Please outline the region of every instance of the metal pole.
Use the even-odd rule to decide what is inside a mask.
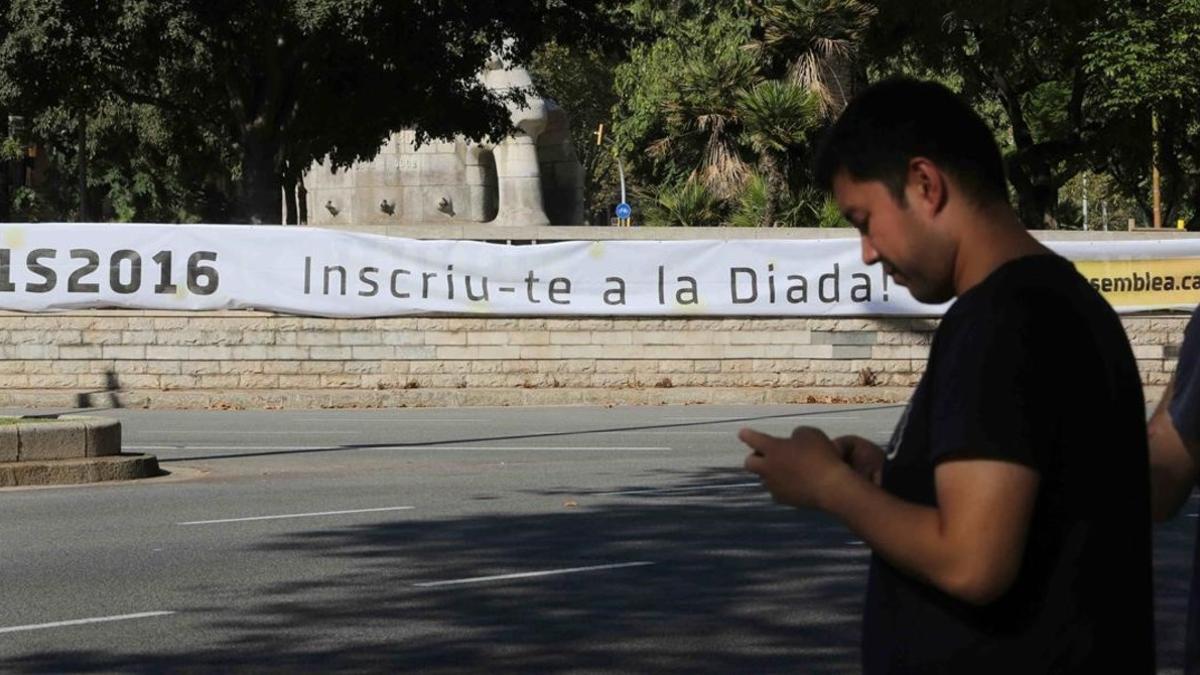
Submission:
[[[594,134],[597,140],[597,146],[601,148],[606,140],[613,152],[613,157],[617,164],[618,168],[620,183],[620,204],[627,204],[626,183],[623,165],[614,143],[611,138],[607,138],[604,133],[604,124],[600,124]],[[618,217],[618,226],[631,226],[631,219]]]
[[[1159,169],[1159,157],[1160,147],[1158,139],[1158,119],[1156,113],[1152,113],[1152,189],[1153,227],[1160,229],[1163,225],[1161,207],[1161,179]]]
[[[1088,230],[1088,204],[1087,181],[1087,177],[1085,173],[1082,178],[1083,195],[1082,202],[1083,228],[1084,230]]]
[[[621,203],[627,203],[626,194],[625,175],[623,169],[623,164],[618,156],[615,156],[618,166],[620,182],[621,199]]]

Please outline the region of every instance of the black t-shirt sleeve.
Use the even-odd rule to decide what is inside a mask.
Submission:
[[[990,459],[1017,463],[1042,471],[1046,449],[1056,435],[1057,420],[1050,392],[1056,381],[1076,381],[1069,358],[1052,365],[1049,345],[1063,336],[1055,334],[1055,314],[1038,311],[1036,306],[1009,303],[1000,308],[977,302],[971,315],[956,317],[960,322],[936,365],[934,407],[931,413],[931,458],[935,463],[953,459]]]

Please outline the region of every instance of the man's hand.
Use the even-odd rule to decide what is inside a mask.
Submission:
[[[827,494],[848,478],[853,479],[853,473],[843,460],[841,450],[821,431],[811,427],[798,427],[789,438],[779,438],[748,429],[742,429],[737,437],[752,448],[752,452],[745,460],[746,469],[760,476],[764,484],[777,502],[799,507],[821,507]]]
[[[833,439],[833,443],[841,453],[842,460],[852,468],[857,473],[877,485],[881,485],[883,467],[885,463],[885,451],[874,443],[862,437],[853,435],[847,435]]]
[[[799,507],[815,507],[840,519],[891,564],[966,602],[984,606],[1006,593],[1021,567],[1031,517],[1037,498],[1041,474],[1024,465],[994,460],[962,460],[941,462],[933,472],[938,506],[932,507],[910,502],[891,495],[851,468],[856,453],[867,457],[858,465],[869,467],[876,448],[871,443],[841,439],[836,443],[816,428],[800,427],[786,440],[743,428],[738,437],[755,451],[745,461],[746,469],[759,475],[776,501]],[[851,464],[843,459],[849,448]]]

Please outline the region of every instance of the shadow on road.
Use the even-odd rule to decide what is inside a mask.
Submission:
[[[212,598],[211,605],[185,609],[177,629],[191,631],[191,646],[212,635],[203,648],[168,646],[149,652],[60,648],[6,662],[4,672],[289,672],[552,673],[857,673],[858,625],[868,555],[840,525],[822,517],[772,505],[760,487],[691,490],[716,484],[736,487],[747,479],[740,470],[714,469],[675,473],[672,492],[635,492],[620,496],[536,492],[561,508],[550,513],[503,515],[473,513],[437,520],[394,519],[369,525],[298,531],[265,539],[245,553],[311,561],[321,573],[270,585],[190,585],[191,596]],[[1181,518],[1156,532],[1156,579],[1160,672],[1178,672],[1182,649],[1194,519]],[[435,587],[416,584],[514,573],[645,561],[655,564],[569,575]]]
[[[1158,646],[1158,664],[1160,673],[1182,673],[1183,649],[1186,631],[1187,603],[1192,574],[1192,557],[1197,519],[1180,516],[1170,522],[1156,527],[1154,536],[1156,616],[1156,638]],[[1193,500],[1185,508],[1184,512],[1194,512],[1196,504]]]
[[[337,573],[239,591],[252,599],[249,610],[229,611],[223,602],[189,611],[207,633],[237,637],[215,641],[202,650],[168,653],[128,653],[63,649],[6,663],[9,672],[208,672],[231,669],[261,672],[460,672],[851,673],[858,670],[858,622],[868,554],[839,525],[771,504],[760,488],[685,497],[646,495],[618,499],[582,496],[558,512],[523,515],[469,515],[441,520],[405,520],[355,527],[298,532],[263,541],[256,552],[336,561]],[[632,562],[647,561],[655,565],[578,574],[428,588],[414,584],[480,576]],[[745,481],[744,474],[724,469],[678,475],[678,486]],[[229,597],[231,589],[192,587],[212,598]]]

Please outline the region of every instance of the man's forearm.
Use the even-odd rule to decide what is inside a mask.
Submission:
[[[856,474],[849,472],[839,481],[837,490],[830,490],[819,506],[841,520],[892,565],[962,600],[977,604],[990,602],[1008,589],[1019,570],[1028,523],[1036,493],[1037,475],[1028,468],[990,461],[983,473],[957,478],[959,487],[953,490],[939,489],[940,508],[929,507],[902,500]],[[995,485],[988,485],[990,475],[999,475]],[[961,473],[974,468],[958,466],[953,470]],[[1012,486],[1011,497],[1005,493],[1006,486]]]
[[[1174,389],[1174,380],[1167,387],[1148,424],[1148,437],[1153,519],[1158,523],[1174,517],[1189,495],[1196,478],[1196,463],[1184,440],[1180,437],[1169,414],[1169,405]]]
[[[939,511],[935,508],[919,505],[898,498],[856,474],[842,482],[840,490],[829,496],[820,508],[841,520],[848,528],[860,537],[877,553],[895,567],[952,595],[956,595],[954,554],[944,535]]]

